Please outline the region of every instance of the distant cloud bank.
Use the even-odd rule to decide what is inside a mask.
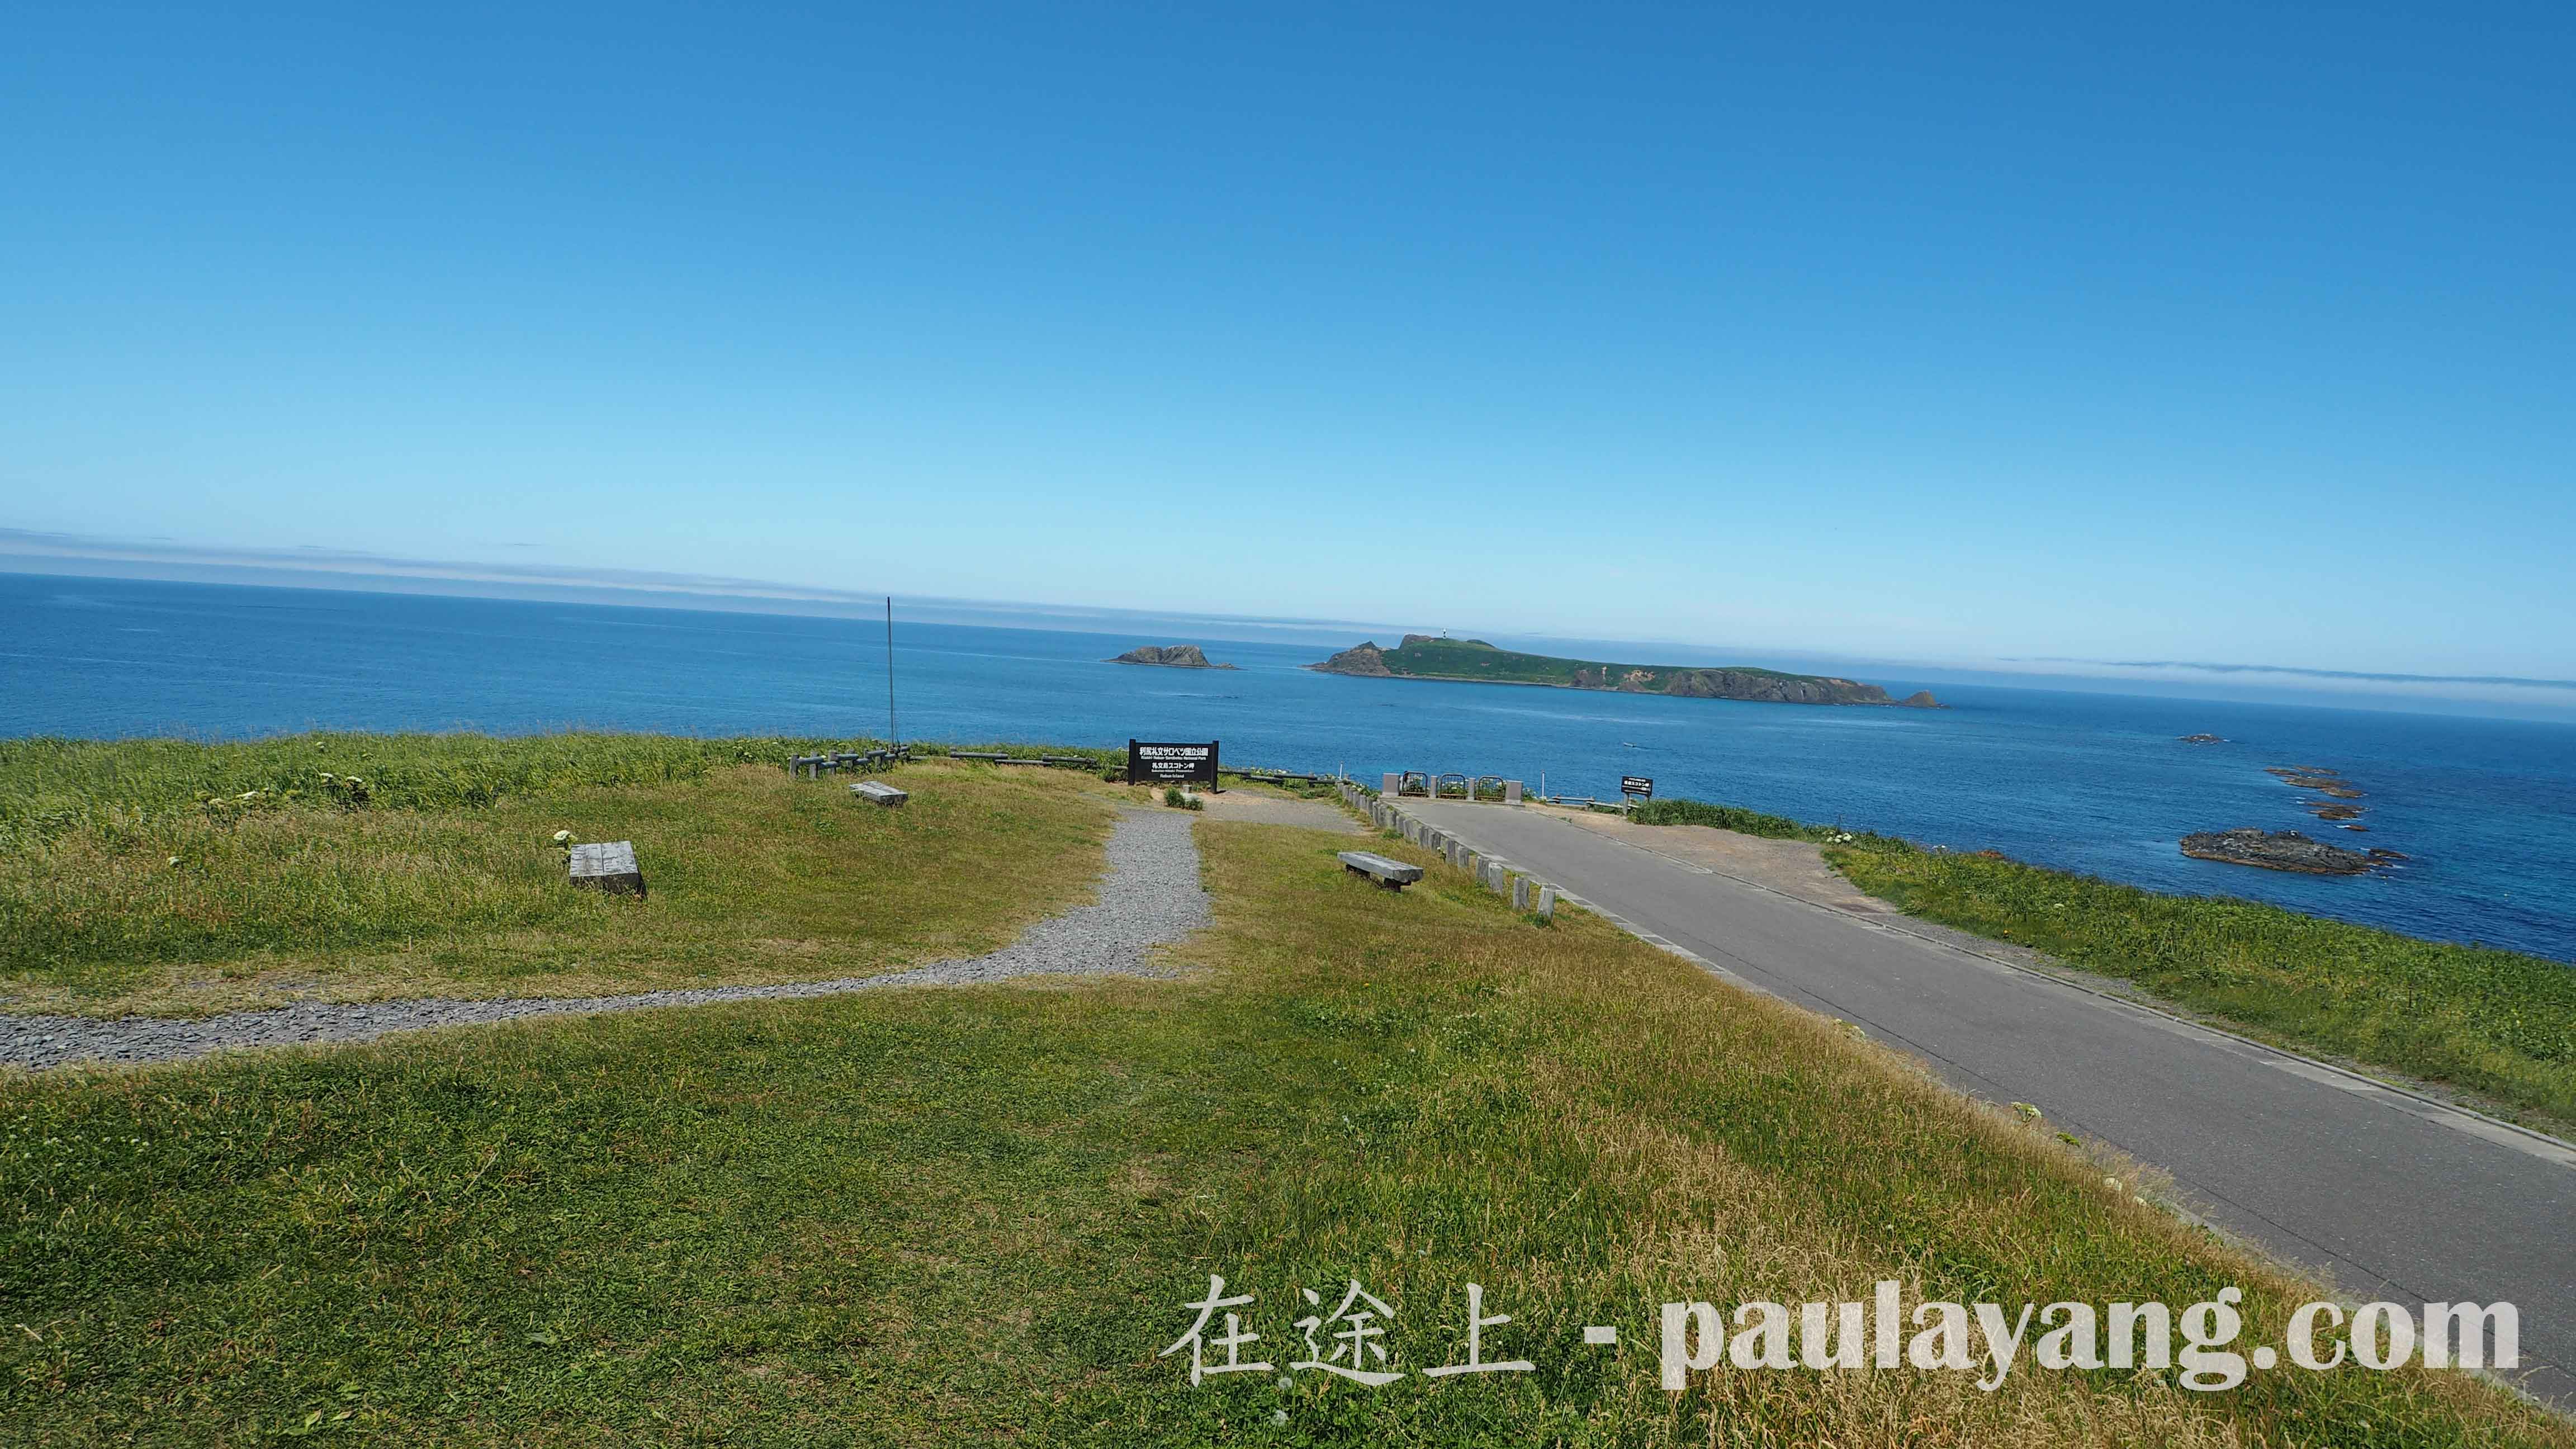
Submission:
[[[124,540],[0,527],[0,568],[45,573],[88,573],[174,581],[262,585],[837,617],[871,615],[884,606],[885,594],[722,576],[509,563],[438,561],[311,547],[272,549],[193,546],[165,540]],[[1269,616],[1185,615],[1103,607],[897,595],[896,604],[914,621],[1086,630],[1213,628],[1231,631],[1216,637],[1322,642],[1393,627],[1381,622]]]
[[[2576,680],[2505,676],[2441,675],[2336,670],[2263,664],[2232,664],[2188,661],[2132,661],[2043,658],[2033,662],[2063,665],[2079,665],[2120,671],[2162,671],[2224,675],[2282,675],[2322,681],[2345,681],[2415,685],[2476,685],[2576,691]]]

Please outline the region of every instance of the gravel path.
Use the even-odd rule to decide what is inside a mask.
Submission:
[[[936,962],[894,974],[803,983],[668,990],[588,998],[425,999],[351,1004],[313,1003],[199,1019],[123,1018],[0,1015],[0,1064],[44,1069],[72,1062],[141,1063],[186,1059],[225,1048],[363,1040],[396,1031],[561,1014],[586,1014],[746,1000],[812,998],[883,986],[972,984],[1022,976],[1140,972],[1149,947],[1179,940],[1209,922],[1210,900],[1200,883],[1190,816],[1179,812],[1126,811],[1107,842],[1108,871],[1096,904],[1074,908],[1037,924],[1012,945],[983,957]]]

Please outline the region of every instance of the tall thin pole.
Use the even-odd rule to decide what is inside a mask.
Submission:
[[[894,644],[891,597],[885,599],[889,729],[890,746],[900,748],[900,736],[896,714],[894,672]]]

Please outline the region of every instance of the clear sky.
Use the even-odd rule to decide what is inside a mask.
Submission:
[[[820,7],[802,18],[718,5],[174,6],[14,5],[0,56],[0,527],[182,544],[730,576],[825,588],[1944,658],[2066,656],[2576,679],[2576,23],[2570,7],[1543,7]]]

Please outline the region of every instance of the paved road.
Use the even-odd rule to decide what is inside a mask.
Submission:
[[[2564,1406],[2576,1406],[2576,1158],[2534,1139],[2314,1065],[1867,920],[1788,898],[1537,813],[1496,806],[1406,801],[1414,815],[1766,991],[1861,1025],[1881,1040],[1913,1050],[1954,1086],[1996,1102],[2032,1102],[2054,1121],[2169,1171],[2204,1216],[2334,1280],[2354,1300],[2508,1302],[2519,1306],[2527,1388]]]

